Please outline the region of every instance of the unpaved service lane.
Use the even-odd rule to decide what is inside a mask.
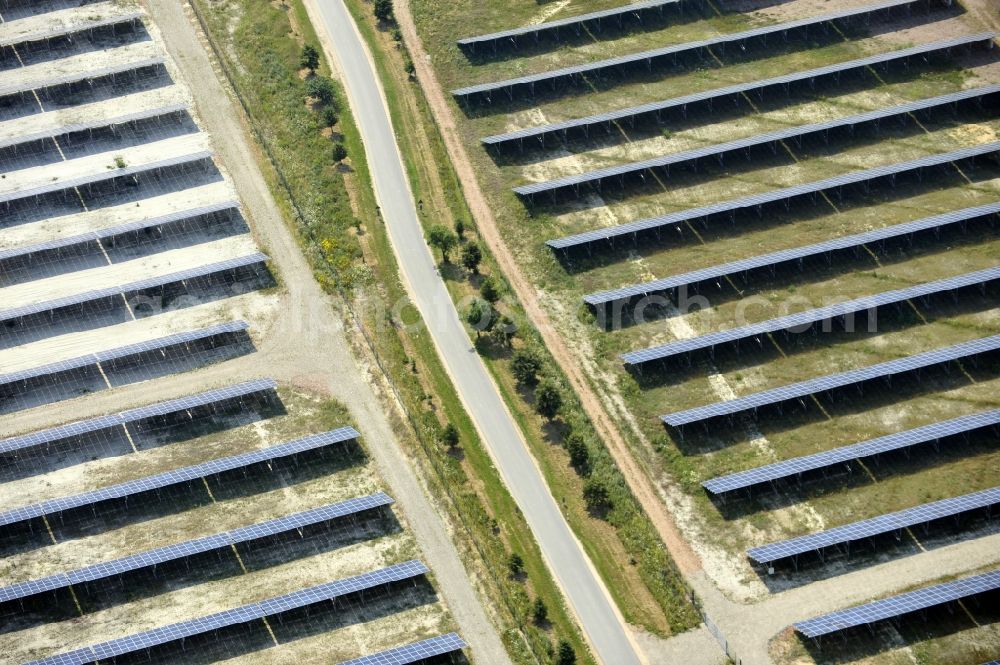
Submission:
[[[370,57],[345,5],[339,0],[306,1],[314,17],[319,17],[316,27],[338,62],[352,108],[363,136],[381,210],[410,295],[429,328],[433,340],[458,391],[505,482],[523,512],[549,566],[583,628],[596,656],[607,665],[637,665],[641,661],[621,616],[600,579],[562,515],[492,379],[472,345],[426,245],[380,85]]]

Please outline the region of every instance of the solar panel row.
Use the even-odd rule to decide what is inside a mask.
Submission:
[[[673,427],[682,427],[689,424],[707,421],[717,417],[730,416],[778,404],[823,392],[916,370],[1000,350],[1000,334],[885,362],[870,366],[795,383],[733,399],[661,416],[662,421]]]
[[[242,468],[357,439],[361,435],[351,427],[345,427],[323,433],[304,437],[293,441],[238,455],[213,460],[203,463],[122,483],[72,496],[58,498],[14,509],[0,514],[0,526],[6,526],[39,517],[115,499],[119,499]]]
[[[805,29],[825,24],[868,16],[875,13],[898,8],[911,7],[921,0],[888,0],[869,5],[825,14],[809,18],[771,25],[719,36],[710,39],[695,41],[584,64],[496,82],[480,84],[453,90],[452,94],[460,100],[476,95],[488,95],[503,90],[589,74],[598,74],[605,70],[670,57],[699,52],[710,47],[743,42],[753,39]]]
[[[931,608],[972,596],[1000,589],[1000,570],[994,570],[983,574],[964,578],[921,589],[828,614],[794,624],[794,628],[806,638],[817,638],[851,628],[864,626],[912,612]]]
[[[783,559],[877,536],[941,519],[960,515],[1000,504],[1000,486],[974,493],[933,502],[818,532],[750,549],[747,554],[752,561],[764,565]]]
[[[0,603],[18,600],[75,585],[103,580],[107,578],[156,566],[239,544],[247,543],[306,527],[312,526],[392,505],[394,499],[380,492],[375,494],[351,499],[202,538],[179,543],[75,570],[0,588]]]
[[[226,611],[187,621],[170,625],[35,661],[28,665],[84,665],[155,647],[227,627],[245,623],[325,601],[329,601],[358,592],[420,577],[429,572],[428,568],[419,561],[413,560],[368,573],[324,584]]]
[[[760,210],[765,205],[777,202],[789,202],[794,198],[863,183],[869,183],[879,178],[892,177],[905,173],[947,164],[957,161],[992,155],[1000,151],[1000,142],[990,142],[894,164],[848,173],[830,178],[780,189],[628,223],[599,229],[548,241],[547,245],[554,249],[566,250],[599,241],[610,241],[618,237],[633,235],[648,231],[661,231],[665,229],[679,227],[690,222],[724,214],[732,216],[738,212],[753,209]]]
[[[131,12],[125,14],[92,20],[88,20],[84,23],[48,28],[25,34],[18,34],[8,37],[0,38],[0,47],[15,46],[32,42],[43,41],[61,37],[66,37],[70,38],[74,35],[103,28],[141,22],[143,16],[141,12]]]
[[[481,141],[486,146],[500,146],[529,139],[542,139],[550,135],[563,135],[572,130],[580,130],[586,134],[590,129],[651,114],[655,115],[673,109],[685,109],[689,106],[702,102],[711,102],[752,92],[761,92],[774,86],[784,86],[831,76],[838,76],[852,71],[865,72],[874,66],[906,61],[917,56],[926,57],[960,47],[965,47],[984,42],[992,43],[996,36],[992,31],[933,42],[899,50],[771,78],[734,85],[575,119],[525,128],[502,134],[484,137]]]
[[[454,632],[444,635],[435,637],[385,651],[344,662],[339,665],[406,665],[420,662],[427,659],[460,651],[467,646],[460,636]]]
[[[0,386],[77,369],[150,351],[164,349],[173,346],[210,338],[216,336],[248,330],[248,324],[243,321],[234,321],[198,330],[179,333],[139,343],[116,348],[7,374],[0,375]]]
[[[666,6],[679,4],[683,0],[643,0],[607,10],[578,15],[566,18],[478,36],[460,39],[456,43],[461,47],[470,47],[505,40],[513,40],[519,36],[532,35],[537,35],[558,30],[565,27],[581,27],[588,23],[598,23],[604,19],[619,18],[625,15],[636,14],[653,9],[661,9]]]
[[[0,149],[17,146],[74,133],[98,129],[108,128],[129,123],[186,112],[189,108],[189,103],[179,103],[130,113],[110,118],[100,118],[90,121],[58,126],[42,131],[29,134],[23,134],[0,140]]]
[[[805,311],[738,328],[710,333],[620,355],[626,365],[637,365],[647,362],[666,359],[706,349],[713,351],[719,347],[774,333],[805,332],[822,323],[841,317],[849,317],[862,312],[871,312],[890,305],[894,305],[943,293],[950,293],[973,286],[981,286],[1000,279],[1000,266],[942,279]]]
[[[119,286],[102,289],[0,311],[0,322],[7,321],[42,313],[53,312],[60,309],[113,297],[124,296],[145,290],[186,281],[219,273],[264,263],[267,259],[266,255],[256,252],[252,254],[165,275],[137,281]]]
[[[260,379],[234,385],[224,388],[211,390],[178,399],[161,402],[132,410],[76,422],[20,436],[0,440],[0,455],[23,451],[35,447],[78,438],[91,433],[128,424],[137,423],[145,419],[197,408],[262,392],[274,390],[277,386],[276,382],[270,379]]]
[[[40,253],[84,244],[115,237],[124,233],[160,227],[226,210],[237,209],[238,201],[232,200],[176,212],[161,216],[139,220],[94,231],[79,235],[61,238],[29,245],[0,250],[0,262],[16,258],[21,258]]]
[[[0,85],[0,97],[40,90],[62,85],[75,84],[128,73],[136,73],[145,69],[163,66],[165,61],[162,55],[137,61],[96,69],[81,73],[57,75],[30,81],[21,81],[12,84]]]
[[[1000,424],[1000,408],[964,416],[817,453],[790,459],[743,471],[710,479],[701,484],[711,494],[717,495],[791,477],[859,459],[863,459],[889,452],[909,449],[919,445],[958,435],[966,435],[990,427],[996,429]]]
[[[790,140],[800,141],[806,138],[827,134],[832,131],[847,128],[853,131],[860,126],[877,124],[884,120],[897,118],[908,119],[916,113],[954,105],[969,100],[985,100],[1000,92],[1000,85],[990,85],[906,103],[895,106],[810,124],[795,126],[728,142],[675,153],[651,159],[614,166],[515,187],[513,191],[520,196],[529,198],[542,193],[553,193],[586,185],[598,187],[603,180],[659,170],[667,178],[671,167],[681,167],[708,158],[713,158],[721,161],[728,155]]]
[[[190,154],[171,157],[143,164],[123,167],[43,184],[27,188],[14,190],[0,193],[0,203],[6,203],[21,199],[41,196],[74,188],[84,187],[119,178],[134,176],[162,169],[191,164],[212,159],[213,154],[209,151],[199,151]]]
[[[864,245],[904,237],[927,230],[936,230],[956,223],[960,224],[1000,214],[1000,201],[989,204],[963,209],[858,234],[846,236],[810,245],[747,258],[674,276],[587,295],[583,299],[588,305],[599,307],[609,303],[671,291],[740,274],[824,255],[833,252],[858,248]]]

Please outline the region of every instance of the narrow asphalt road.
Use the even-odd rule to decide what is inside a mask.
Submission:
[[[326,35],[346,87],[350,103],[364,141],[379,204],[410,295],[430,330],[433,340],[462,399],[510,491],[525,516],[555,577],[585,632],[595,654],[605,665],[638,665],[641,660],[622,619],[602,583],[559,510],[495,384],[472,345],[426,245],[376,72],[351,17],[342,0],[317,0],[312,4],[322,20],[316,29]]]

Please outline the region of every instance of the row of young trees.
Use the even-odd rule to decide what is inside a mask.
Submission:
[[[302,48],[300,56],[300,67],[307,71],[306,86],[306,95],[316,106],[323,127],[332,128],[338,123],[340,110],[335,88],[331,80],[318,74],[317,70],[320,63],[320,55],[318,50],[314,45],[307,43]],[[333,145],[331,155],[334,162],[339,163],[348,157],[348,151],[342,142],[336,140]]]

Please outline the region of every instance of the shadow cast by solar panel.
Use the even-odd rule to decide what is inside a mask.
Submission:
[[[152,65],[130,74],[120,74],[114,77],[109,76],[81,82],[40,89],[35,91],[42,103],[42,108],[31,92],[20,94],[0,96],[0,121],[7,121],[51,111],[59,111],[86,104],[101,102],[130,94],[163,88],[174,84],[163,65]]]
[[[278,283],[264,263],[224,270],[202,276],[126,293],[124,300],[121,295],[103,297],[80,304],[0,322],[0,349],[9,348],[69,333],[96,329],[222,300],[254,291],[272,288]]]
[[[173,223],[136,229],[101,239],[100,243],[91,240],[68,246],[39,251],[0,261],[0,288],[17,284],[100,267],[143,258],[172,250],[185,248],[250,232],[249,228],[238,209],[232,208],[223,211],[178,221]]]
[[[116,665],[128,665],[144,663],[173,663],[182,662],[186,665],[202,665],[256,652],[310,637],[366,623],[402,612],[438,602],[436,592],[425,579],[392,583],[388,589],[379,587],[368,590],[362,594],[356,593],[268,617],[266,627],[262,621],[240,624],[150,649],[114,659]],[[267,660],[263,653],[260,660]]]
[[[741,519],[757,513],[780,510],[802,502],[837,495],[871,485],[879,480],[909,476],[965,460],[993,454],[1000,448],[1000,438],[997,433],[988,428],[964,435],[945,437],[936,442],[932,440],[906,449],[883,453],[865,459],[863,467],[856,461],[804,472],[798,477],[779,480],[769,484],[756,485],[750,498],[741,492],[728,492],[725,497],[711,494],[707,495],[723,518],[727,520]]]
[[[370,511],[354,520],[342,519],[304,526],[258,540],[235,545],[239,553],[239,559],[229,546],[127,572],[72,586],[72,594],[66,586],[51,593],[38,594],[19,601],[0,603],[0,634],[18,632],[44,623],[65,620],[201,584],[232,578],[345,548],[351,545],[401,532],[402,528],[391,511]]]
[[[45,375],[0,386],[0,414],[33,408],[99,391],[189,371],[253,353],[256,349],[246,331],[238,331],[160,348],[102,362],[100,369],[95,365]]]
[[[744,57],[734,57],[737,49],[729,49],[725,54],[717,53],[722,64],[704,57],[700,58],[696,55],[684,54],[683,61],[675,65],[654,65],[649,69],[635,65],[586,74],[586,85],[576,84],[561,80],[550,83],[540,82],[535,85],[535,95],[528,95],[521,91],[513,92],[513,99],[500,90],[493,93],[492,103],[486,104],[471,102],[459,103],[467,118],[474,119],[519,112],[581,95],[606,92],[625,84],[636,85],[656,83],[672,77],[682,76],[706,68],[714,69],[741,62],[753,61],[771,57],[778,57],[801,51],[807,48],[819,48],[843,41],[833,30],[826,35],[809,40],[809,46],[804,45],[802,39],[791,39],[787,42],[771,42],[766,46],[759,45],[749,46],[739,52]],[[865,32],[855,29],[847,32],[849,38],[855,39],[867,36]]]
[[[775,562],[775,573],[771,575],[761,567],[753,566],[759,578],[767,587],[770,593],[777,593],[875,566],[889,563],[922,553],[1000,533],[1000,521],[994,516],[992,520],[980,513],[937,520],[929,524],[902,532],[889,533],[851,543],[850,552],[828,548],[822,560],[817,554],[798,556],[797,570],[790,564]]]
[[[45,138],[0,149],[0,172],[11,172],[90,156],[106,152],[121,151],[157,141],[197,134],[200,130],[187,112],[179,113],[175,112],[122,124],[58,135],[55,139]],[[109,157],[108,169],[116,167]]]
[[[788,41],[754,39],[742,45],[719,46],[713,47],[714,58],[705,57],[699,52],[678,54],[678,64],[655,64],[648,68],[642,63],[633,63],[586,74],[586,85],[581,82],[572,83],[562,79],[550,82],[539,82],[534,85],[534,94],[528,94],[521,86],[507,94],[501,89],[493,92],[489,104],[467,98],[459,104],[468,118],[478,118],[521,111],[578,95],[605,92],[626,83],[638,85],[657,82],[673,76],[688,74],[699,69],[723,67],[740,62],[749,62],[781,56],[841,43],[845,40],[855,40],[883,35],[954,18],[965,12],[956,2],[950,8],[936,6],[930,13],[915,10],[909,18],[895,17],[890,20],[873,18],[868,26],[840,23],[837,30],[812,27],[806,36],[800,29],[789,33]]]
[[[700,219],[695,222],[700,240],[690,231],[680,227],[663,230],[658,234],[654,231],[638,232],[631,241],[625,238],[613,244],[603,243],[589,257],[586,251],[579,249],[568,252],[559,251],[553,254],[568,273],[577,274],[623,262],[639,247],[645,252],[662,251],[703,241],[707,243],[749,233],[760,232],[794,222],[805,222],[829,217],[831,210],[828,204],[817,197],[815,204],[809,197],[799,197],[786,208],[779,202],[767,206],[765,210],[742,209],[734,217],[715,215],[708,220]],[[963,175],[950,165],[935,167],[922,178],[916,177],[913,172],[897,174],[894,185],[884,179],[869,181],[868,192],[862,184],[847,186],[833,197],[841,214],[863,207],[872,207],[891,202],[912,198],[926,193],[981,183],[1000,177],[1000,164],[990,159],[963,160]],[[605,191],[603,200],[607,204],[617,202]],[[580,210],[592,205],[582,202],[571,210]],[[570,209],[552,211],[553,215],[568,213]]]
[[[0,455],[0,482],[7,482],[46,473],[96,460],[127,455],[139,450],[146,450],[194,439],[249,425],[286,414],[285,407],[273,390],[264,394],[189,408],[174,413],[129,423],[127,436],[120,425],[87,434],[83,442],[78,438],[70,438],[6,455]]]
[[[829,258],[814,256],[804,258],[801,263],[789,261],[750,271],[745,275],[735,272],[722,279],[712,279],[692,285],[690,292],[708,298],[713,307],[788,286],[791,282],[798,286],[819,283],[849,272],[870,270],[973,246],[1000,238],[1000,227],[994,215],[973,218],[965,224],[953,224],[864,245],[850,250],[831,252]],[[676,301],[670,301],[674,307],[664,306],[663,302],[644,296],[610,304],[602,308],[591,308],[598,326],[607,331],[654,323],[676,317],[679,313]]]
[[[80,7],[104,1],[105,0],[4,0],[0,8],[6,22],[40,15],[65,9]]]
[[[577,33],[572,25],[559,30],[558,34],[547,32],[540,34],[537,40],[530,34],[519,37],[516,48],[506,40],[498,41],[496,52],[491,46],[477,45],[475,52],[460,48],[469,63],[474,66],[480,66],[506,62],[540,55],[563,49],[582,47],[606,41],[625,39],[650,33],[716,16],[706,5],[681,3],[684,8],[681,12],[669,6],[664,8],[662,13],[647,13],[640,24],[631,14],[624,15],[621,29],[615,19],[605,20],[600,30],[583,27]]]
[[[15,69],[48,63],[60,59],[105,51],[126,45],[153,41],[141,21],[114,24],[93,28],[54,37],[48,39],[16,44],[16,54],[11,47],[0,48],[0,71]]]
[[[322,478],[365,462],[367,458],[357,442],[348,442],[335,447],[324,447],[213,475],[206,479],[212,494],[210,498],[204,481],[200,478],[157,490],[130,495],[127,499],[108,500],[49,515],[47,519],[57,542],[83,538],[205,506],[252,496]],[[0,556],[8,556],[41,548],[53,544],[47,528],[40,518],[0,527]]]
[[[1000,305],[1000,284],[991,281],[981,292],[978,285],[943,292],[917,300],[919,315],[905,300],[893,306],[879,308],[873,315],[866,309],[849,316],[843,321],[823,321],[804,329],[800,326],[788,331],[776,331],[767,336],[760,335],[742,339],[739,344],[718,344],[712,349],[701,349],[652,363],[639,374],[632,372],[642,388],[647,389],[654,386],[679,384],[695,374],[703,374],[710,363],[713,372],[728,373],[765,364],[773,360],[840,344],[860,342],[928,323],[992,309]]]
[[[940,76],[964,71],[960,61],[973,59],[966,57],[942,62],[912,64],[906,68],[898,64],[884,69],[880,67],[877,80],[868,68],[860,68],[849,76],[845,74],[837,82],[825,80],[821,88],[811,87],[808,81],[796,83],[786,91],[764,92],[761,98],[753,94],[753,108],[742,94],[728,95],[711,103],[692,103],[683,107],[641,114],[632,121],[620,120],[601,128],[593,127],[586,132],[578,128],[564,138],[551,134],[525,140],[524,149],[494,148],[486,151],[499,166],[539,164],[555,158],[550,152],[554,149],[579,154],[616,147],[628,143],[666,137],[678,132],[817,102],[835,101],[841,97],[872,89],[886,84],[893,85],[931,74]],[[1000,54],[993,49],[977,55],[978,66],[1000,62]],[[941,117],[950,111],[937,110],[932,112],[934,116]],[[967,110],[961,115],[968,116],[974,115]],[[867,129],[862,131],[872,135],[874,130]],[[928,114],[922,112],[921,121]],[[989,110],[995,114],[995,107]],[[875,137],[868,136],[869,142]]]
[[[1000,592],[994,591],[962,599],[962,608],[953,603],[903,615],[896,620],[879,622],[871,631],[866,627],[860,627],[825,636],[818,642],[800,637],[800,641],[816,665],[844,665],[875,656],[887,650],[913,646],[974,629],[978,626],[992,626],[1000,622]],[[987,640],[980,645],[968,645],[971,660],[963,661],[975,665],[996,656]]]
[[[0,230],[21,225],[86,212],[79,199],[82,195],[89,212],[109,207],[133,204],[140,208],[143,199],[164,195],[174,194],[190,189],[223,181],[222,176],[210,159],[144,171],[139,178],[132,176],[118,176],[111,172],[107,173],[108,178],[93,184],[37,196],[25,197],[0,205],[3,214],[0,218]]]
[[[765,436],[802,427],[817,420],[859,413],[894,404],[927,394],[944,392],[972,383],[993,379],[1000,375],[1000,353],[994,352],[963,358],[961,369],[954,362],[935,365],[921,369],[917,381],[913,371],[863,382],[861,390],[854,384],[815,395],[824,409],[817,408],[810,397],[778,405],[760,406],[755,421],[757,431]],[[705,429],[692,425],[686,428],[683,437],[671,437],[685,455],[698,455],[717,450],[751,438],[751,428],[745,426],[750,420],[746,414],[738,414],[734,420],[743,424],[730,427],[725,424],[725,419],[717,419],[704,423]]]

